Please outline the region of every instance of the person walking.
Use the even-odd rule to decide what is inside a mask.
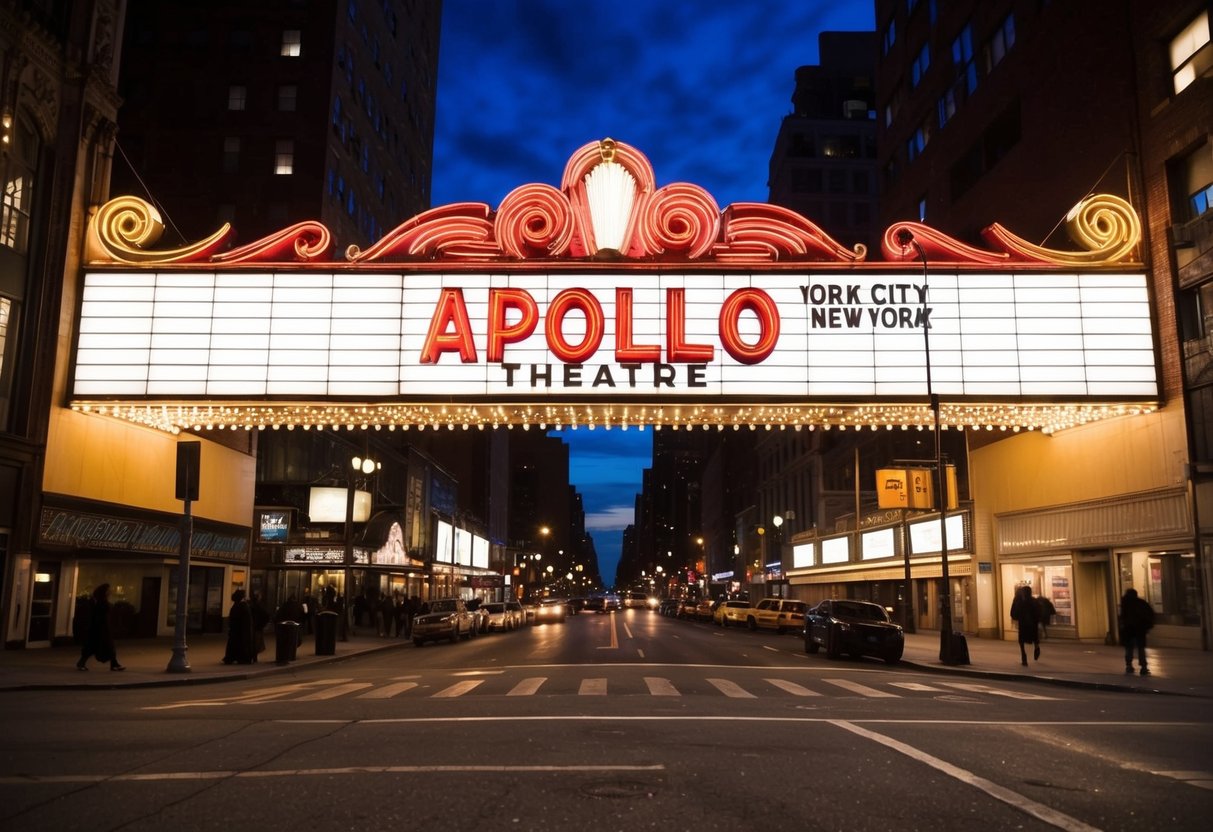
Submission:
[[[1018,642],[1021,654],[1021,665],[1028,666],[1026,644],[1033,644],[1033,660],[1039,660],[1040,654],[1040,639],[1039,630],[1040,612],[1039,607],[1032,595],[1030,586],[1025,585],[1019,588],[1011,605],[1010,614],[1011,618],[1018,623]]]
[[[1138,595],[1136,589],[1130,588],[1125,591],[1120,603],[1120,629],[1121,641],[1125,649],[1125,674],[1134,673],[1133,662],[1133,654],[1136,649],[1141,676],[1150,675],[1146,654],[1147,633],[1154,626],[1154,611],[1152,606]]]
[[[111,671],[122,671],[126,668],[119,663],[110,628],[109,618],[111,607],[109,600],[110,585],[104,582],[93,591],[91,602],[91,609],[88,619],[88,627],[84,639],[81,655],[76,665],[79,671],[88,671],[87,662],[91,656],[102,662],[109,662]]]
[[[265,650],[265,628],[270,622],[270,616],[263,603],[259,592],[253,591],[249,603],[249,610],[252,617],[254,654],[253,661],[257,663],[259,654]]]
[[[1056,613],[1056,609],[1054,605],[1047,596],[1042,595],[1037,597],[1039,609],[1039,620],[1041,639],[1047,639],[1047,628],[1052,622],[1053,617]]]
[[[243,589],[236,589],[231,596],[232,603],[229,613],[227,646],[223,660],[224,665],[235,663],[250,664],[255,660],[254,633],[254,619]]]

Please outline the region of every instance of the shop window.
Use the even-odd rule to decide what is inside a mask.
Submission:
[[[1196,572],[1194,555],[1187,552],[1164,553],[1152,552],[1118,553],[1120,592],[1132,587],[1154,608],[1157,624],[1188,626],[1200,626],[1200,592]]]
[[[1169,50],[1174,89],[1177,95],[1190,85],[1213,64],[1213,50],[1210,46],[1209,12],[1205,10],[1188,24],[1171,42]]]
[[[1073,570],[1069,561],[1026,564],[1002,564],[1003,594],[1006,601],[1003,617],[1009,620],[1010,601],[1021,586],[1030,586],[1033,596],[1049,598],[1055,609],[1055,614],[1051,623],[1055,626],[1075,626]]]

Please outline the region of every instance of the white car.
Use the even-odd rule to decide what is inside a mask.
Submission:
[[[491,602],[481,605],[488,617],[487,631],[511,631],[523,625],[525,617],[521,607],[517,602]]]

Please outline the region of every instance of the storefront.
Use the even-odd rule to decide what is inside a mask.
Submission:
[[[172,635],[175,627],[177,574],[181,541],[180,518],[103,503],[46,495],[40,518],[36,551],[21,558],[15,571],[14,597],[28,602],[14,604],[4,639],[9,646],[41,647],[72,641],[77,601],[90,595],[97,586],[108,582],[113,610],[112,627],[116,638]],[[247,580],[250,529],[195,519],[191,543],[187,626],[190,633],[222,632],[226,598]]]

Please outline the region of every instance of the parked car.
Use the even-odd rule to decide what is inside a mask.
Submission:
[[[692,597],[679,599],[677,608],[675,613],[676,617],[683,618],[694,618],[698,601],[698,599]]]
[[[536,607],[535,618],[535,624],[548,623],[564,623],[568,610],[567,600],[560,598],[548,598],[540,601]]]
[[[457,598],[445,598],[432,600],[424,603],[421,612],[414,619],[412,632],[414,644],[419,647],[429,640],[435,640],[446,638],[453,642],[460,638],[467,639],[473,635],[473,621],[464,601]]]
[[[469,614],[471,615],[473,624],[472,631],[473,637],[477,634],[488,632],[488,614],[483,609],[483,603],[481,599],[475,598],[465,601]]]
[[[742,600],[727,600],[720,603],[716,608],[713,614],[713,622],[719,626],[745,625],[747,612],[751,609],[750,602]]]
[[[693,618],[702,621],[710,621],[712,620],[715,603],[711,598],[701,598],[696,603],[693,613]]]
[[[659,614],[672,617],[677,616],[680,603],[680,599],[668,597],[659,601],[657,609]]]
[[[844,653],[853,656],[868,655],[883,659],[886,663],[893,664],[901,659],[904,649],[904,635],[902,627],[891,621],[885,608],[875,603],[850,600],[825,600],[807,612],[805,623],[805,652],[815,653],[824,646],[829,658],[837,658]]]
[[[524,615],[520,605],[516,602],[492,602],[481,605],[488,617],[488,631],[511,631],[522,626]]]
[[[804,624],[807,605],[802,601],[779,598],[764,598],[746,613],[745,622],[750,629],[774,629],[778,634],[789,630],[801,630]]]

